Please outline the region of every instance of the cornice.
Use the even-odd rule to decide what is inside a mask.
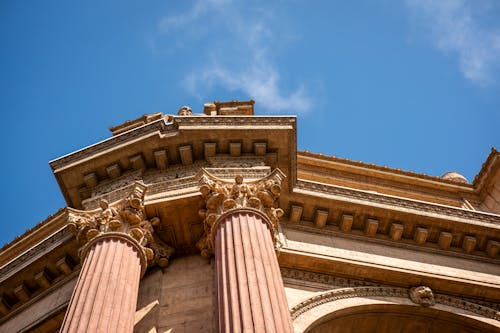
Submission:
[[[64,226],[64,217],[67,216],[67,208],[61,208],[55,213],[48,216],[44,221],[40,222],[17,237],[10,242],[5,244],[0,250],[0,267],[1,267],[14,258],[31,247],[36,243],[40,242],[44,242],[47,237],[51,237],[52,233],[57,232],[57,230]]]
[[[296,116],[192,116],[182,117],[169,117],[158,120],[130,130],[121,134],[114,136],[95,144],[48,162],[54,172],[58,172],[68,167],[77,162],[85,159],[89,157],[93,157],[132,140],[136,141],[143,138],[152,133],[162,133],[160,134],[174,133],[183,129],[194,129],[198,128],[203,129],[216,129],[219,127],[226,130],[237,129],[255,128],[278,129],[295,129]],[[173,119],[173,122],[167,122],[168,119]]]
[[[495,160],[500,154],[496,149],[495,147],[492,147],[490,152],[486,160],[482,165],[481,169],[477,175],[475,177],[473,181],[473,184],[477,186],[484,178],[488,173]]]
[[[49,163],[54,173],[58,172],[70,166],[75,163],[90,157],[94,157],[108,151],[109,149],[114,148],[128,142],[133,140],[136,141],[143,138],[149,134],[154,133],[173,133],[177,131],[177,129],[174,123],[167,123],[164,118],[161,119],[109,138],[102,141],[79,150],[51,161]]]
[[[387,195],[326,184],[302,180],[298,180],[294,189],[294,192],[308,191],[311,195],[315,193],[335,196],[341,199],[352,199],[359,200],[361,203],[375,205],[384,205],[384,208],[412,210],[419,214],[425,215],[434,214],[438,214],[444,217],[450,217],[463,219],[467,219],[466,223],[470,223],[472,219],[481,223],[488,223],[496,225],[500,225],[500,215],[470,210],[409,199]]]
[[[38,243],[11,260],[0,267],[0,282],[5,281],[13,275],[37,260],[43,257],[48,253],[74,238],[74,237],[68,230],[66,226],[64,226],[42,241]]]
[[[260,128],[271,129],[295,129],[296,116],[215,116],[188,116],[186,117],[175,117],[175,122],[180,130],[183,129],[203,129],[205,128],[230,130],[235,129]]]
[[[483,164],[481,169],[474,179],[473,183],[476,189],[479,193],[480,198],[484,198],[488,191],[488,188],[492,185],[492,181],[500,168],[500,153],[493,147],[487,159]]]
[[[28,310],[35,304],[41,300],[47,297],[64,287],[64,286],[69,285],[76,283],[76,280],[80,271],[79,267],[70,273],[59,279],[55,281],[46,289],[30,298],[27,302],[18,305],[10,311],[7,315],[0,318],[0,325],[7,322],[12,318]],[[59,299],[61,303],[57,308],[53,308],[47,309],[49,314],[64,310],[69,302],[69,298],[64,300],[63,299]],[[32,327],[31,323],[28,328]],[[26,332],[23,329],[22,332]]]
[[[287,229],[300,231],[325,236],[325,235],[370,243],[383,245],[395,248],[399,248],[448,256],[466,259],[471,261],[500,264],[500,259],[489,257],[486,252],[478,252],[483,254],[479,256],[477,251],[473,254],[464,253],[460,247],[444,249],[438,247],[437,244],[433,244],[430,242],[420,245],[415,243],[413,239],[409,240],[392,240],[386,235],[377,234],[373,237],[368,237],[363,234],[350,232],[343,232],[337,228],[333,228],[330,226],[319,228],[310,224],[297,224],[289,222],[282,222],[280,225]]]
[[[382,176],[387,175],[399,176],[408,181],[418,181],[424,184],[445,186],[451,189],[457,190],[458,189],[462,191],[468,192],[473,190],[473,184],[458,183],[448,180],[440,178],[442,177],[428,175],[423,173],[418,173],[411,171],[407,171],[397,168],[393,168],[386,166],[380,166],[375,164],[362,162],[363,161],[355,161],[345,158],[341,158],[334,156],[330,156],[319,153],[314,153],[307,151],[298,151],[298,156],[310,159],[316,159],[320,161],[328,162],[342,165],[346,165],[357,168],[374,171],[378,173]]]

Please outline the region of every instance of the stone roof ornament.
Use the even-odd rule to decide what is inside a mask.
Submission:
[[[174,249],[164,243],[156,236],[155,238],[154,227],[160,224],[159,218],[155,217],[149,220],[146,217],[143,203],[146,187],[142,182],[136,182],[132,191],[129,196],[111,205],[106,200],[102,199],[99,203],[100,209],[89,212],[70,209],[68,219],[68,226],[71,232],[75,234],[78,241],[82,247],[80,249],[80,257],[83,259],[91,246],[97,239],[107,237],[117,237],[121,238],[125,237],[134,242],[140,250],[143,258],[143,274],[147,266],[157,265],[161,267],[167,266],[170,255],[174,252]]]
[[[254,108],[255,100],[241,101],[234,100],[226,102],[220,102],[216,100],[213,103],[204,103],[204,114],[211,116],[223,115],[228,116],[233,115],[250,116],[254,116]]]
[[[409,296],[412,302],[416,304],[420,305],[424,307],[427,307],[435,305],[435,300],[433,292],[431,288],[426,286],[416,286],[418,287],[414,287],[409,290]]]
[[[281,191],[281,184],[285,176],[278,168],[266,177],[255,181],[245,182],[241,175],[236,176],[234,182],[228,182],[217,178],[203,169],[198,176],[200,185],[200,191],[202,196],[205,201],[205,208],[200,210],[199,214],[204,220],[204,233],[201,239],[196,244],[203,257],[210,257],[213,253],[213,245],[215,232],[219,218],[223,215],[233,210],[242,209],[252,210],[260,212],[266,219],[269,225],[275,245],[279,246],[278,234],[279,220],[284,214],[283,210],[278,207],[278,201]]]
[[[191,116],[192,114],[192,109],[188,106],[182,106],[178,111],[178,116]]]
[[[459,173],[455,171],[450,171],[441,176],[441,179],[457,183],[466,184],[470,183],[469,182],[464,176]]]

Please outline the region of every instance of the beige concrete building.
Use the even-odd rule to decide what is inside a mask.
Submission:
[[[440,178],[296,150],[296,118],[291,116],[254,116],[254,102],[232,102],[205,103],[203,114],[193,114],[188,106],[180,109],[177,115],[150,114],[111,128],[111,138],[49,162],[68,205],[0,249],[0,332],[407,332],[500,332],[500,154],[494,148],[472,183],[453,171]]]

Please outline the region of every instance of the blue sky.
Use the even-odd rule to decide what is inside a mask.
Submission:
[[[464,1],[388,1],[238,1],[222,0],[169,2],[159,1],[48,1],[0,1],[0,105],[4,125],[1,132],[4,212],[0,245],[10,240],[65,205],[47,161],[109,137],[108,126],[149,113],[175,114],[180,106],[187,105],[200,112],[205,101],[255,98],[257,115],[298,114],[298,145],[301,149],[438,176],[453,169],[473,180],[493,145],[500,148],[500,2],[492,0]]]

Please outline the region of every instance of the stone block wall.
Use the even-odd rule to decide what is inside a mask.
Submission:
[[[191,332],[215,332],[214,303],[214,272],[213,264],[199,255],[173,259],[168,268],[152,270],[144,277],[140,285],[135,327],[134,332],[174,332],[178,333]]]

